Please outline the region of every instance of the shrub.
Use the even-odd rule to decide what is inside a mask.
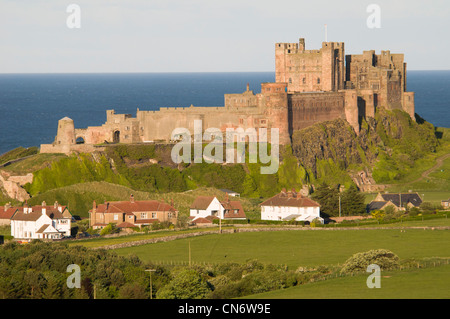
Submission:
[[[116,228],[114,224],[110,223],[100,231],[100,235],[102,236],[119,232],[119,229]]]
[[[376,250],[371,250],[366,252],[356,253],[346,261],[341,270],[341,273],[350,273],[358,271],[366,271],[367,267],[371,264],[375,264],[379,266],[382,270],[394,269],[398,267],[399,257],[392,252],[388,250],[384,249],[378,249]]]

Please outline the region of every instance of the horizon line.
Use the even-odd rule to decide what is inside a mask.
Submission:
[[[0,72],[0,75],[27,74],[60,74],[161,74],[172,73],[176,74],[199,73],[275,73],[275,71],[99,71],[97,72]],[[450,71],[450,69],[413,69],[411,70],[407,70],[407,72],[411,71],[415,72],[416,71]]]

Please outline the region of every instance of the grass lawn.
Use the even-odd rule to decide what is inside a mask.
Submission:
[[[147,234],[133,234],[124,236],[114,237],[100,237],[96,238],[73,241],[68,242],[69,246],[74,245],[81,245],[90,248],[96,248],[104,246],[113,245],[129,242],[138,241],[155,238],[170,236],[178,235],[197,232],[218,231],[218,227],[199,228],[173,231],[169,230],[163,230],[159,231],[151,232]],[[226,229],[226,226],[221,228]]]
[[[191,261],[196,262],[216,263],[229,262],[244,262],[249,259],[257,259],[264,263],[285,264],[292,269],[302,266],[334,265],[343,263],[355,253],[375,249],[389,249],[395,253],[402,259],[432,257],[450,257],[450,230],[434,230],[408,229],[403,232],[397,229],[376,229],[356,230],[303,230],[264,232],[255,232],[227,234],[218,234],[175,240],[170,242],[150,244],[114,250],[120,255],[135,254],[144,261],[152,261],[156,262],[169,261],[184,262],[188,260],[189,252],[189,241],[191,248]]]
[[[318,298],[323,299],[395,299],[399,298],[406,299],[446,299],[450,298],[450,265],[443,265],[435,267],[416,269],[412,268],[406,270],[398,271],[382,272],[380,282],[382,287],[369,289],[366,284],[367,277],[371,274],[361,274],[356,276],[340,277],[335,278],[324,281],[308,283],[303,285],[244,297],[254,299],[314,299]]]

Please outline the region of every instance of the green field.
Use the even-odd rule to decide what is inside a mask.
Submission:
[[[314,299],[318,298],[323,299],[395,299],[399,298],[406,299],[446,299],[450,298],[450,264],[422,269],[409,269],[400,271],[382,272],[380,282],[382,287],[369,289],[366,284],[367,277],[371,274],[362,274],[355,276],[340,277],[329,279],[325,281],[315,282],[280,290],[273,291],[259,294],[246,296],[245,298],[258,299]]]
[[[163,243],[158,243],[119,249],[114,250],[120,255],[134,254],[144,261],[160,262],[164,261],[187,262],[189,257],[189,242],[191,249],[191,262],[208,263],[241,262],[251,259],[256,259],[264,263],[281,264],[286,265],[291,269],[295,269],[300,266],[312,267],[322,265],[331,265],[342,264],[355,253],[380,248],[391,250],[402,259],[433,257],[450,257],[450,230],[436,230],[408,229],[404,231],[397,229],[357,229],[353,230],[302,230],[263,232],[254,232],[207,235],[185,239],[181,239]]]

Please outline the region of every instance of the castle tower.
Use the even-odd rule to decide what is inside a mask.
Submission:
[[[261,86],[260,102],[264,107],[264,116],[270,120],[270,127],[268,127],[268,134],[270,134],[270,128],[277,128],[279,131],[279,143],[285,145],[290,143],[290,139],[288,123],[288,102],[287,83],[262,83]]]
[[[275,43],[275,58],[276,82],[287,83],[288,87],[288,92],[318,92],[323,91],[327,92],[331,91],[335,92],[344,88],[345,72],[344,64],[345,60],[344,43],[340,42],[323,42],[321,50],[305,50],[305,40],[301,37],[298,43]]]
[[[69,145],[76,144],[74,121],[68,117],[64,117],[64,118],[58,121],[58,126],[57,135],[55,140],[55,144],[58,145]]]

